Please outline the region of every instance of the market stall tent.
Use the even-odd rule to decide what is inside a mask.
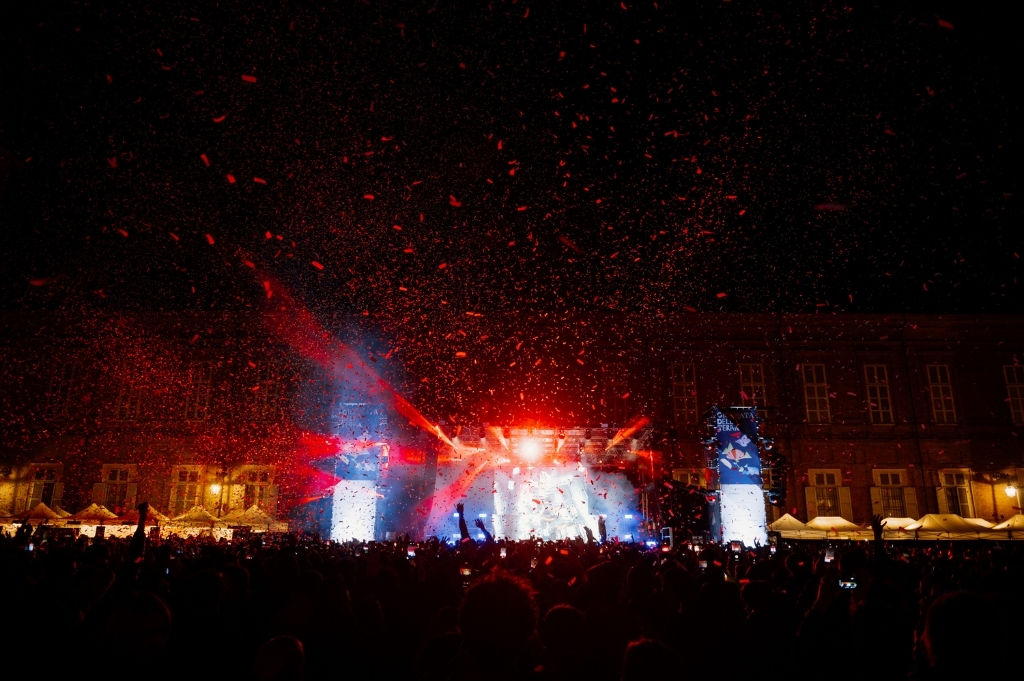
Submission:
[[[1001,534],[1005,532],[1008,539],[1024,539],[1024,515],[1017,514],[1003,522],[996,525],[992,528],[993,532]]]
[[[905,528],[914,524],[918,521],[908,517],[904,518],[892,517],[883,519],[883,538],[886,540],[895,540],[912,539],[914,535]]]
[[[870,539],[874,536],[871,528],[864,528],[841,517],[818,516],[807,523],[806,528],[810,530],[819,530],[826,533],[826,538]]]
[[[915,523],[907,527],[907,531],[912,533],[915,539],[950,540],[963,540],[989,538],[999,538],[994,533],[987,529],[970,522],[955,514],[927,514]]]
[[[106,521],[110,521],[116,519],[117,515],[105,507],[96,503],[93,503],[80,511],[70,516],[69,519],[73,520],[90,521],[102,523]]]

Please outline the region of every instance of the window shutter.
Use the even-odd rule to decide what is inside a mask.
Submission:
[[[884,516],[881,500],[881,492],[879,488],[874,486],[869,488],[872,507],[872,514],[875,515]]]
[[[127,490],[124,502],[125,511],[136,508],[136,501],[138,485],[135,483],[129,483],[127,486]]]
[[[31,487],[27,510],[30,510],[40,503],[42,494],[43,486],[43,482],[34,482]]]
[[[915,487],[904,487],[903,492],[905,504],[905,509],[907,516],[916,519],[920,518],[917,503]]]
[[[52,504],[54,507],[61,506],[62,502],[63,491],[64,483],[55,483],[52,498]]]
[[[841,515],[844,519],[851,521],[853,520],[851,492],[849,487],[839,487],[838,490],[840,503]]]
[[[263,498],[262,509],[268,514],[273,517],[277,518],[277,502],[279,490],[279,485],[272,485],[267,487]]]
[[[805,492],[807,511],[807,520],[809,521],[817,517],[817,504],[815,488],[813,487],[806,487]]]
[[[956,490],[959,497],[961,511],[966,511],[962,517],[969,518],[974,517],[973,509],[968,489],[964,487],[957,487]]]
[[[245,484],[235,484],[230,486],[228,497],[228,504],[229,510],[234,510],[244,506],[245,490]]]
[[[947,514],[949,513],[946,495],[946,491],[944,487],[940,486],[936,488],[938,507],[939,514]]]
[[[102,506],[105,502],[106,498],[106,483],[94,483],[92,491],[92,502]]]

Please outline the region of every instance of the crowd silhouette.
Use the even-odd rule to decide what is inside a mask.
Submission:
[[[629,680],[702,678],[710,674],[776,679],[823,677],[890,679],[945,679],[986,671],[1010,672],[1012,638],[1017,635],[1024,591],[1019,542],[882,542],[880,527],[873,542],[842,543],[798,542],[733,551],[716,545],[667,547],[609,541],[513,541],[472,539],[459,506],[461,538],[335,543],[296,534],[236,536],[233,541],[151,537],[144,531],[146,507],[141,505],[139,528],[130,540],[77,537],[44,526],[23,525],[12,535],[0,534],[0,576],[4,590],[0,635],[13,653],[40,672],[116,673],[123,669],[140,679],[226,678],[280,680],[378,677],[427,681],[471,679]]]

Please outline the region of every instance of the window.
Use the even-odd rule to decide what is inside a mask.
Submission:
[[[610,363],[602,366],[604,388],[606,416],[611,424],[619,426],[625,425],[628,418],[628,399],[629,395],[628,382],[628,376],[625,365],[621,363]]]
[[[682,425],[698,424],[698,414],[696,384],[695,374],[696,374],[695,364],[689,363],[679,363],[671,365],[672,393],[675,423]]]
[[[41,503],[45,504],[49,507],[60,506],[63,486],[61,480],[62,466],[58,464],[32,464],[30,468],[30,483],[26,509],[30,509]]]
[[[129,373],[123,378],[119,391],[115,411],[117,419],[124,420],[138,420],[141,416],[142,393],[139,384],[138,376]]]
[[[834,517],[841,517],[852,521],[852,505],[850,489],[844,486],[840,469],[812,469],[807,472],[809,485],[805,490],[807,508],[809,520],[819,516]]]
[[[956,423],[956,418],[949,369],[948,365],[927,365],[927,372],[932,412],[934,422],[938,424],[951,424]]]
[[[811,424],[825,424],[830,422],[830,412],[828,398],[828,387],[826,381],[825,366],[821,364],[805,364],[800,368],[803,380],[807,422]]]
[[[100,482],[93,484],[92,499],[94,503],[104,506],[111,511],[117,514],[121,514],[135,507],[135,500],[137,489],[136,478],[137,466],[133,464],[104,464],[100,473]]]
[[[265,498],[269,496],[270,488],[270,473],[267,471],[248,471],[244,495],[244,505],[246,509],[256,505],[262,508],[264,505]]]
[[[111,468],[106,471],[106,487],[105,500],[103,505],[115,513],[120,513],[124,511],[125,503],[127,497],[128,485],[130,474],[128,468]]]
[[[280,369],[278,365],[268,362],[258,364],[257,370],[256,383],[253,388],[254,394],[252,413],[253,420],[266,421],[277,420],[279,413],[279,401],[281,389],[280,380]]]
[[[191,367],[189,381],[189,389],[186,401],[185,420],[206,420],[209,416],[210,393],[213,371],[213,365],[209,362],[193,362]]]
[[[1013,365],[1011,366],[1004,366],[1004,377],[1007,387],[1008,397],[1008,401],[1010,405],[1012,421],[1014,425],[1024,425],[1024,366]]]
[[[865,365],[865,371],[870,423],[879,425],[892,424],[893,419],[888,382],[886,365]]]
[[[704,488],[706,479],[704,469],[691,469],[680,468],[673,469],[672,476],[673,480],[677,481],[689,486],[695,487]]]
[[[972,510],[972,502],[970,490],[970,472],[964,468],[957,470],[939,470],[939,476],[940,486],[937,491],[939,509],[940,513],[947,513],[959,515],[963,517],[973,517]]]
[[[77,372],[77,366],[75,362],[66,360],[57,364],[54,368],[46,395],[44,416],[50,419],[67,418],[72,390]]]
[[[190,468],[183,468],[179,467],[172,472],[172,479],[170,501],[169,505],[171,517],[183,514],[193,507],[200,504],[202,490],[200,469],[196,467]]]
[[[739,364],[740,382],[740,392],[741,404],[745,406],[763,406],[767,404],[763,364],[759,363]]]
[[[877,496],[877,513],[884,518],[900,518],[907,517],[907,505],[905,501],[903,485],[905,481],[905,471],[873,471],[876,485],[872,492],[873,511],[875,504],[875,499]]]

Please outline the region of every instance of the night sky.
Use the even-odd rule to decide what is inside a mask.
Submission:
[[[965,3],[857,3],[625,2],[348,2],[331,3],[38,2],[4,22],[0,140],[3,308],[7,309],[234,310],[272,308],[293,299],[326,323],[352,315],[377,320],[394,342],[427,354],[475,318],[581,317],[607,311],[640,317],[690,311],[1019,312],[1021,233],[1017,206],[1015,21]]]

